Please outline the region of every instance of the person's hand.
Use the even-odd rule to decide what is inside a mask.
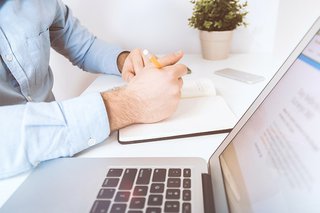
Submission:
[[[127,86],[118,90],[103,92],[102,95],[107,111],[111,131],[113,131],[128,125],[135,123],[151,123],[160,121],[166,119],[174,113],[180,100],[181,89],[183,82],[181,77],[187,73],[187,69],[185,65],[177,64],[166,66],[161,69],[157,69],[148,63],[143,69],[141,69],[138,75],[131,79]],[[172,58],[177,58],[176,54],[172,54],[158,59],[161,64],[170,64],[174,63]],[[181,51],[179,56],[182,57],[183,53]]]
[[[121,69],[122,77],[126,82],[128,82],[135,76],[146,66],[153,66],[149,60],[145,57],[140,49],[134,49],[134,50],[130,52],[130,53],[126,58]],[[169,54],[163,57],[159,58],[159,60],[162,66],[167,66],[172,65],[178,62],[183,56],[183,55],[182,51],[177,51],[179,52]]]
[[[133,97],[137,100],[136,105],[137,109],[140,109],[136,113],[136,123],[151,123],[160,121],[167,118],[174,113],[177,107],[178,103],[180,99],[183,82],[181,77],[186,74],[186,66],[179,64],[174,65],[165,67],[160,70],[152,67],[147,67],[142,70],[141,73],[131,80],[128,84],[126,88],[127,92]]]
[[[136,74],[138,72],[144,68],[144,61],[142,53],[143,52],[139,49],[133,49],[126,58],[123,65],[121,72],[122,74],[122,78],[127,82],[129,82]]]

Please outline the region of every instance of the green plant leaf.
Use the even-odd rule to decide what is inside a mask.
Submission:
[[[245,9],[248,5],[247,1],[240,3],[240,0],[192,0],[190,1],[194,6],[192,16],[188,20],[191,27],[201,30],[208,31],[220,31],[233,30],[240,26],[248,26],[244,19],[248,13]]]

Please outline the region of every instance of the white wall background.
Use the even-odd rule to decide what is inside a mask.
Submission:
[[[275,41],[274,51],[284,60],[288,55],[294,48],[303,37],[310,28],[317,18],[320,17],[320,0],[279,0],[279,16],[276,29],[277,35]]]
[[[99,37],[107,41],[116,43],[126,49],[141,48],[147,48],[151,51],[158,54],[162,54],[182,49],[186,53],[200,53],[200,47],[197,30],[193,29],[188,26],[188,19],[192,13],[192,5],[189,0],[93,0],[89,1],[67,0],[63,0],[72,10],[75,16],[79,18],[82,24]],[[316,16],[320,15],[316,8],[320,8],[320,0],[248,0],[249,5],[248,8],[249,14],[247,18],[249,25],[247,28],[240,28],[235,31],[232,48],[232,52],[238,53],[257,52],[278,52],[284,55],[291,50],[294,45],[301,37],[314,20]],[[54,92],[58,100],[62,100],[79,95],[91,82],[95,79],[96,75],[81,72],[78,68],[74,67],[64,58],[52,51],[51,64],[55,77]]]

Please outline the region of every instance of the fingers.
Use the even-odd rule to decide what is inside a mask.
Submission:
[[[176,64],[174,65],[165,67],[164,69],[167,70],[172,73],[172,75],[176,78],[180,78],[185,75],[187,74],[187,67],[185,65],[181,64]]]
[[[130,72],[126,72],[126,73],[122,75],[123,81],[124,79],[127,83],[128,82],[136,75],[134,73]]]
[[[151,68],[155,66],[141,53],[143,52],[139,49],[134,49],[129,55],[126,60],[123,67],[122,74],[122,78],[126,81],[128,82],[143,70],[146,66]],[[183,56],[183,52],[181,51],[177,51],[179,52],[169,54],[163,57],[159,58],[158,57],[159,62],[163,67],[163,69],[169,69],[170,71],[170,75],[174,77],[175,78],[179,78],[187,73],[187,67],[181,64],[176,64]]]
[[[158,60],[163,67],[168,66],[175,64],[183,57],[183,52],[181,51],[177,51],[179,52],[169,54],[163,57],[159,58],[158,59]]]
[[[129,81],[143,69],[145,65],[141,50],[139,49],[133,49],[127,57],[124,63],[122,70],[122,78],[126,81],[128,82]]]
[[[144,60],[142,56],[141,50],[139,49],[135,49],[133,52],[131,60],[133,65],[133,67],[136,72],[142,69],[143,69],[144,65]]]

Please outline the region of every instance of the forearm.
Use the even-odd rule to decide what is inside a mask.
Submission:
[[[106,109],[109,122],[110,130],[111,132],[119,129],[124,127],[138,122],[138,118],[141,117],[141,112],[140,114],[141,108],[139,111],[139,103],[135,97],[122,87],[118,89],[104,92],[101,93]]]
[[[77,18],[72,15],[72,11],[60,1],[58,1],[59,3],[56,10],[56,16],[54,21],[50,28],[50,36],[51,46],[58,52],[63,55],[71,61],[73,65],[75,65],[86,71],[97,73],[120,75],[117,64],[117,59],[120,53],[124,51],[123,49],[113,44],[108,43],[97,38],[84,27],[80,23]]]
[[[78,152],[91,146],[93,141],[102,142],[109,134],[109,126],[105,111],[104,105],[99,93],[94,93],[88,95],[62,102],[40,103],[30,103],[23,105],[17,105],[0,107],[0,127],[1,131],[0,136],[1,137],[0,144],[0,179],[14,175],[25,171],[37,165],[39,162],[55,158],[62,157],[71,156]]]
[[[86,53],[83,57],[84,61],[83,62],[79,67],[84,70],[93,73],[97,73],[117,75],[120,76],[121,74],[120,70],[121,72],[122,60],[123,56],[121,57],[121,61],[119,61],[120,54],[125,51],[124,50],[117,46],[106,42],[98,38],[95,38],[95,40]]]

